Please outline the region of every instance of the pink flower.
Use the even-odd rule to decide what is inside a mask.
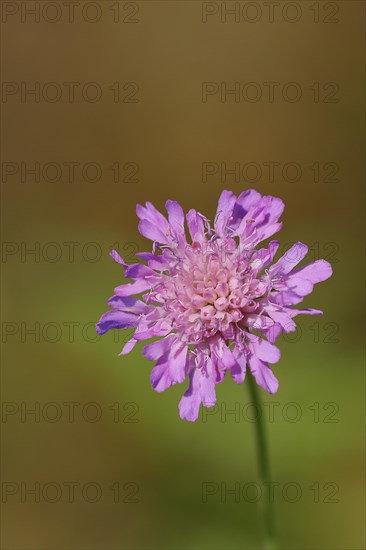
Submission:
[[[236,383],[243,383],[248,368],[258,384],[271,394],[278,390],[278,382],[269,365],[279,361],[280,353],[274,343],[281,332],[291,332],[297,328],[293,318],[300,313],[320,315],[322,311],[311,309],[292,309],[313,291],[314,284],[328,279],[332,273],[331,265],[322,259],[299,269],[293,270],[308,252],[307,246],[299,242],[275,263],[272,262],[279,245],[278,241],[270,241],[267,247],[258,249],[259,244],[283,227],[278,220],[285,206],[279,198],[264,196],[253,190],[248,190],[236,197],[231,191],[223,191],[219,201],[213,229],[206,217],[192,209],[185,215],[181,207],[176,201],[166,201],[167,219],[149,201],[145,207],[137,206],[140,233],[153,241],[153,251],[137,254],[145,263],[127,265],[115,250],[110,254],[125,269],[125,277],[131,278],[134,282],[118,286],[108,303],[113,309],[102,316],[96,328],[100,335],[111,329],[136,328],[133,337],[125,346],[120,354],[127,354],[138,341],[161,337],[143,347],[143,353],[148,360],[157,361],[151,372],[151,384],[158,393],[177,383],[183,383],[189,376],[189,387],[178,404],[181,418],[194,421],[198,418],[200,403],[209,408],[216,403],[215,386],[229,373]],[[185,218],[190,236],[188,242],[185,230]],[[130,297],[143,293],[141,299]]]

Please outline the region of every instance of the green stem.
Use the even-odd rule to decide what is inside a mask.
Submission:
[[[258,462],[259,478],[261,483],[262,495],[262,509],[263,517],[264,539],[264,549],[269,550],[273,550],[276,548],[275,539],[275,529],[273,505],[269,496],[270,492],[266,490],[265,482],[269,483],[271,481],[268,449],[266,437],[266,433],[263,416],[263,411],[261,405],[258,388],[254,377],[248,372],[247,377],[251,400],[255,403],[258,412],[258,416],[255,422],[256,432],[256,441]]]

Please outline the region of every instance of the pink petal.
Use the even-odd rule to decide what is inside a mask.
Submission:
[[[143,354],[147,359],[152,360],[157,360],[163,355],[171,348],[172,342],[175,338],[174,334],[146,345],[143,349]]]
[[[214,224],[216,235],[220,236],[224,236],[227,225],[229,220],[232,215],[233,210],[237,197],[230,191],[223,190],[219,199],[217,210]]]
[[[125,355],[129,353],[135,346],[137,344],[137,340],[132,337],[124,346],[119,354],[120,355]]]
[[[118,253],[117,251],[113,250],[111,252],[110,250],[110,255],[114,260],[115,261],[124,267],[128,267],[128,265]]]
[[[254,354],[261,360],[267,363],[275,363],[279,361],[280,357],[280,350],[275,346],[271,343],[259,337],[256,337],[256,340],[251,342],[250,346],[252,349]]]
[[[185,235],[184,224],[185,218],[183,210],[180,204],[176,201],[168,200],[166,203],[166,207],[168,214],[168,218],[171,229],[172,234],[175,236],[178,241],[182,240],[185,241]]]
[[[272,276],[279,274],[283,275],[288,273],[304,258],[308,251],[308,247],[304,244],[300,242],[297,242],[274,264],[269,268],[269,274]]]
[[[138,294],[146,290],[151,288],[151,283],[145,279],[137,280],[135,282],[118,286],[114,289],[116,296],[129,296],[134,294]]]
[[[294,276],[303,278],[309,281],[314,284],[325,281],[331,276],[333,272],[331,264],[325,260],[321,259],[314,262],[300,269],[293,273]]]
[[[113,310],[107,312],[103,314],[96,326],[97,333],[101,335],[107,332],[112,329],[122,329],[134,327],[137,325],[138,320],[138,316],[134,313],[121,311],[117,310]]]
[[[279,383],[272,371],[267,364],[263,362],[254,355],[249,356],[249,366],[250,370],[254,377],[258,385],[259,385],[268,392],[272,394],[278,390]]]
[[[204,225],[202,217],[199,213],[192,209],[186,215],[187,224],[191,237],[192,241],[202,242],[205,238]]]
[[[146,202],[146,206],[137,205],[136,210],[137,215],[141,220],[145,220],[149,222],[153,225],[158,225],[162,230],[164,234],[169,226],[168,222],[164,215],[158,210],[150,202]]]
[[[163,244],[169,244],[170,240],[161,228],[161,226],[155,225],[149,221],[144,219],[144,220],[140,221],[138,228],[140,233],[145,237],[153,241]],[[167,232],[169,228],[168,226]]]
[[[174,384],[183,382],[186,376],[186,372],[185,368],[186,364],[188,347],[177,340],[176,342],[171,345],[170,349],[162,355],[153,369],[152,369],[150,377],[151,383],[155,391],[162,392]]]
[[[180,418],[192,421],[196,421],[198,417],[200,404],[202,403],[205,407],[210,407],[214,406],[216,402],[215,385],[215,375],[212,363],[208,358],[205,369],[198,368],[192,366],[192,359],[190,359],[191,370],[190,379],[190,386],[183,396],[179,404]],[[199,357],[200,362],[203,357]]]

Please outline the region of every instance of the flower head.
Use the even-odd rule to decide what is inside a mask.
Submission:
[[[231,191],[223,191],[219,200],[213,228],[203,215],[191,209],[185,217],[181,206],[176,201],[166,201],[167,219],[148,201],[145,207],[138,205],[139,230],[142,235],[153,241],[152,251],[137,254],[144,263],[127,265],[115,250],[110,254],[125,269],[125,277],[133,279],[132,283],[124,284],[115,288],[115,295],[107,302],[113,309],[102,316],[96,328],[100,335],[111,329],[136,328],[133,337],[124,347],[121,354],[127,354],[138,341],[160,337],[144,347],[143,354],[150,360],[157,361],[151,372],[151,384],[159,393],[189,376],[189,387],[179,403],[180,417],[192,421],[197,420],[200,404],[210,408],[216,401],[215,388],[228,371],[236,383],[243,383],[248,368],[258,384],[271,394],[278,390],[278,382],[269,365],[279,361],[280,353],[274,343],[281,332],[296,331],[295,316],[302,313],[320,315],[322,311],[311,309],[292,309],[307,295],[312,292],[314,284],[325,280],[333,274],[330,264],[322,259],[299,269],[293,270],[308,252],[307,246],[299,242],[293,245],[276,263],[272,263],[279,245],[278,241],[270,241],[267,247],[258,248],[259,244],[282,228],[282,223],[278,222],[285,205],[279,198],[264,196],[253,190],[248,190],[236,197]],[[186,240],[185,219],[191,238]],[[140,300],[131,296],[143,294]]]

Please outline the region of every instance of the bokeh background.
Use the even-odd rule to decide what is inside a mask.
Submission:
[[[152,391],[149,380],[150,365],[137,347],[129,356],[117,357],[126,335],[110,333],[98,339],[93,329],[116,285],[122,282],[120,269],[107,254],[115,246],[131,262],[137,250],[149,249],[150,244],[138,235],[134,205],[149,200],[162,209],[167,198],[179,200],[186,211],[193,206],[212,219],[220,191],[226,188],[238,193],[250,187],[283,198],[286,204],[281,235],[282,250],[297,239],[310,245],[309,260],[324,257],[333,263],[334,277],[316,288],[304,305],[325,310],[323,318],[299,318],[300,329],[293,339],[280,338],[281,362],[273,368],[281,383],[275,397],[261,392],[269,437],[280,549],[364,549],[364,372],[363,368],[364,242],[364,2],[280,2],[271,16],[267,3],[178,1],[82,2],[75,6],[73,23],[67,2],[2,2],[2,331],[2,548],[7,549],[252,549],[261,547],[260,504],[248,488],[257,478],[254,430],[246,385],[238,386],[228,379],[217,388],[218,407],[192,425],[179,419],[177,405],[184,388],[179,385],[160,395]],[[238,81],[245,96],[219,95],[224,86],[232,88]],[[202,100],[204,82],[214,82],[213,93]],[[276,82],[273,100],[268,97],[268,82]],[[291,102],[292,92],[301,89],[301,99]],[[258,88],[263,96],[255,102],[249,100]],[[24,91],[39,86],[39,97]],[[239,498],[228,493],[239,483]],[[273,178],[268,172],[270,162],[276,163]],[[204,497],[205,482],[213,493]],[[102,96],[94,102],[94,92],[100,90]],[[239,174],[224,173],[236,166]],[[69,99],[70,82],[76,94]],[[275,415],[269,423],[269,407]]]

